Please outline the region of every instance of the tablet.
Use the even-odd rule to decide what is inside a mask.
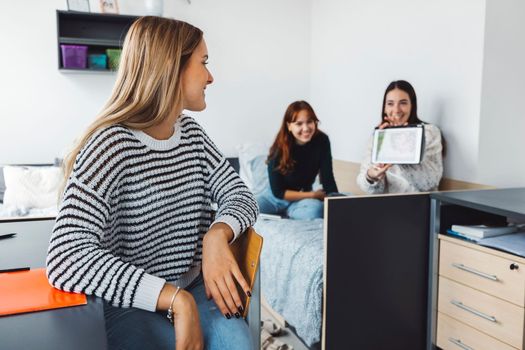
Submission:
[[[422,161],[424,146],[424,127],[422,124],[397,127],[392,127],[381,129],[376,129],[373,136],[372,163],[395,164],[418,164]]]

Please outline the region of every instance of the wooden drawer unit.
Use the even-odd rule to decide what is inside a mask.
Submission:
[[[525,306],[525,265],[520,264],[520,258],[507,254],[474,244],[453,239],[447,237],[440,240],[439,270],[439,275],[444,276],[448,278],[502,299],[523,307]]]
[[[437,346],[444,350],[515,350],[515,348],[508,345],[473,328],[459,321],[440,312],[439,311],[437,325],[438,329],[437,336]]]
[[[480,350],[508,350],[512,349],[525,350],[525,254],[520,247],[522,236],[512,236],[502,237],[501,247],[508,243],[515,254],[484,246],[449,235],[440,234],[455,225],[473,225],[504,226],[510,223],[525,223],[525,187],[523,188],[493,189],[476,191],[440,192],[431,193],[431,233],[429,264],[429,308],[427,349]],[[492,242],[497,245],[498,238]]]
[[[523,344],[524,309],[518,306],[448,279],[440,276],[439,283],[438,311],[443,313],[471,326],[478,330],[515,347],[521,349]]]

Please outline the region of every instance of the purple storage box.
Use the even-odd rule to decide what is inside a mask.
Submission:
[[[88,47],[83,45],[67,45],[63,44],[59,46],[61,46],[62,56],[62,63],[64,68],[81,68],[85,69],[87,65],[87,51]]]

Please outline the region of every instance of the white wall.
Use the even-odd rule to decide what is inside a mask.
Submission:
[[[444,0],[437,2],[410,0],[376,0],[372,1],[354,0],[313,0],[312,15],[312,33],[311,100],[325,129],[331,138],[335,158],[358,162],[362,160],[367,141],[373,127],[378,124],[384,90],[391,80],[404,79],[412,83],[418,95],[418,112],[423,120],[436,124],[443,130],[450,151],[445,163],[445,174],[453,178],[474,181],[477,170],[480,104],[484,29],[485,1],[475,0]]]
[[[497,186],[525,186],[525,116],[524,102],[525,98],[525,3],[520,0],[487,0],[487,15],[486,22],[481,117],[480,140],[480,182],[493,184]]]
[[[188,21],[204,30],[210,55],[210,67],[216,81],[207,91],[208,110],[194,115],[202,124],[226,155],[236,154],[235,146],[241,142],[266,141],[274,137],[279,122],[288,103],[295,99],[309,97],[310,2],[301,0],[269,0],[265,1],[247,0],[194,0],[190,6],[186,0],[165,1],[165,15]],[[115,74],[63,74],[57,68],[56,9],[66,9],[66,0],[28,0],[24,1],[0,1],[0,66],[2,70],[0,89],[0,163],[26,163],[49,162],[67,150],[73,140],[95,116],[109,96],[115,78]],[[139,15],[144,13],[139,0],[119,0],[121,13]],[[97,8],[91,0],[92,11]]]

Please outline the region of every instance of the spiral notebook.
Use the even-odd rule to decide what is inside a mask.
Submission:
[[[0,316],[38,311],[82,305],[87,304],[87,300],[84,294],[65,292],[53,287],[49,284],[44,267],[27,271],[0,273]]]

